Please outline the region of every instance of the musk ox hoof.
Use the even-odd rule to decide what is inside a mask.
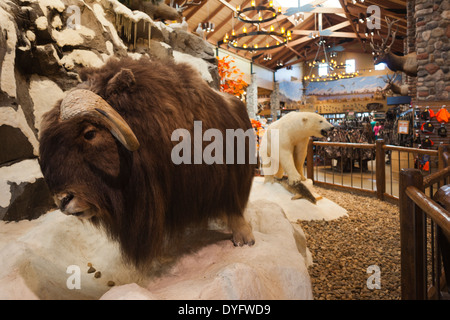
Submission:
[[[253,233],[248,234],[250,235],[234,234],[233,235],[233,242],[234,246],[238,246],[241,247],[246,244],[249,246],[250,246],[254,245],[255,241],[253,234]]]
[[[255,241],[254,235],[253,235],[251,227],[243,218],[243,224],[241,225],[237,228],[233,229],[233,235],[232,239],[234,246],[238,246],[240,247],[246,244],[250,246],[254,245]]]

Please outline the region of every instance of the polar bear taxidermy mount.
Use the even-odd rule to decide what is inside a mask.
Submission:
[[[290,192],[295,194],[292,199],[305,198],[314,203],[316,202],[314,197],[306,186],[301,182],[306,180],[304,173],[304,163],[306,158],[309,139],[311,137],[326,137],[329,131],[335,128],[326,119],[318,114],[311,112],[291,112],[269,125],[261,143],[260,149],[263,171],[265,178],[265,183],[279,182]],[[285,172],[287,176],[287,184],[283,176]]]

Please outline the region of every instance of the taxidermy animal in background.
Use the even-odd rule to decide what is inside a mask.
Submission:
[[[260,150],[261,159],[265,178],[265,182],[273,183],[275,178],[281,180],[285,172],[288,179],[288,184],[293,187],[306,180],[304,173],[304,164],[306,157],[309,138],[313,136],[318,137],[326,137],[329,131],[335,128],[325,118],[316,113],[310,112],[291,112],[269,125],[262,139]],[[272,134],[273,131],[278,134]],[[274,138],[278,136],[278,139]]]
[[[251,227],[243,217],[250,191],[255,165],[248,163],[236,164],[175,164],[172,160],[172,151],[177,142],[171,141],[174,130],[182,128],[193,136],[194,120],[201,121],[203,130],[216,129],[224,134],[228,129],[253,131],[245,106],[238,98],[211,89],[198,72],[186,64],[170,62],[153,61],[144,57],[138,61],[128,58],[120,60],[110,59],[101,69],[87,68],[79,75],[84,82],[68,93],[66,97],[44,115],[40,133],[40,164],[45,180],[53,194],[57,204],[63,213],[81,218],[106,231],[110,238],[118,242],[125,261],[131,262],[136,266],[143,266],[176,246],[186,228],[203,226],[209,219],[225,217],[232,232],[232,239],[235,245],[254,244]],[[245,140],[246,159],[249,159],[249,139]],[[203,149],[209,144],[203,141]]]
[[[186,1],[180,6],[176,5],[174,8],[173,4],[173,0],[171,0],[170,5],[168,5],[162,0],[153,0],[149,1],[141,0],[127,0],[127,6],[132,10],[138,10],[143,12],[150,16],[154,20],[163,20],[161,21],[169,20],[181,22],[182,16],[182,12],[190,6],[196,5],[200,5],[201,1],[196,2],[192,1]]]
[[[195,33],[203,39],[205,39],[205,32],[202,27],[202,23],[199,23],[197,29],[196,28]]]
[[[404,85],[398,84],[394,82],[398,75],[398,73],[395,73],[392,77],[387,74],[386,77],[387,79],[384,80],[387,84],[383,91],[391,91],[395,94],[397,94],[403,96],[407,96],[408,94],[408,85],[406,84]]]
[[[395,40],[396,33],[398,29],[398,25],[395,31],[391,31],[392,27],[394,23],[398,22],[398,20],[390,20],[387,16],[385,19],[388,26],[387,34],[386,38],[383,39],[380,34],[379,30],[377,30],[378,35],[382,38],[382,44],[375,44],[372,36],[371,40],[370,45],[375,55],[374,58],[374,65],[385,62],[389,69],[395,72],[399,71],[403,72],[409,76],[416,77],[418,68],[417,60],[417,56],[415,52],[409,54],[404,56],[399,56],[391,52],[391,48]],[[387,44],[390,36],[392,37],[392,41],[389,45]]]
[[[170,27],[173,29],[178,29],[186,31],[188,31],[188,22],[187,24],[186,19],[184,16],[182,19],[182,23],[176,23],[170,24]]]

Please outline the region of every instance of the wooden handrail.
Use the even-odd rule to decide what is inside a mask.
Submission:
[[[417,188],[413,186],[408,186],[405,191],[409,198],[416,204],[440,227],[441,227],[445,234],[450,234],[450,212],[449,212],[443,208],[437,203],[424,194],[424,193]]]
[[[384,144],[383,149],[387,150],[405,152],[421,154],[434,155],[438,155],[438,150],[434,150],[424,149],[414,148],[398,146],[389,145],[385,145]]]
[[[307,177],[315,183],[314,176],[314,155],[313,146],[327,147],[364,149],[368,149],[373,151],[375,155],[376,171],[376,194],[378,199],[383,200],[385,199],[385,195],[387,195],[386,199],[390,199],[399,200],[394,196],[386,194],[386,178],[385,169],[386,165],[385,158],[385,151],[391,151],[404,152],[408,153],[434,156],[438,156],[438,168],[440,173],[429,175],[431,176],[425,178],[423,186],[428,187],[440,180],[450,176],[450,169],[441,172],[442,169],[448,165],[445,163],[450,161],[450,153],[445,152],[444,145],[439,145],[439,150],[431,150],[389,145],[385,145],[383,140],[377,140],[375,144],[365,143],[353,143],[339,142],[315,141],[311,137],[308,144],[307,159]]]
[[[353,143],[333,142],[318,141],[314,141],[313,143],[314,145],[323,146],[341,147],[350,148],[354,148],[371,149],[375,149],[375,144],[369,144]]]
[[[450,176],[450,167],[446,167],[440,171],[436,172],[424,177],[423,182],[425,188],[426,188]]]
[[[356,143],[334,142],[318,141],[314,141],[312,145],[325,146],[336,147],[355,148],[370,149],[374,149],[376,145],[367,143]],[[423,149],[406,147],[390,145],[383,145],[383,149],[387,150],[404,152],[415,153],[420,154],[435,155],[435,156],[439,154],[438,150]]]

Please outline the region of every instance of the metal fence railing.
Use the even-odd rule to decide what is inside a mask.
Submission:
[[[403,147],[384,144],[383,140],[378,140],[373,144],[346,143],[315,141],[311,139],[309,143],[306,167],[306,176],[317,185],[328,186],[373,195],[382,200],[391,200],[397,203],[399,196],[399,176],[401,169],[410,168],[420,168],[423,175],[428,175],[443,168],[443,146],[439,146],[439,150],[433,150]],[[333,158],[326,156],[333,153]]]

